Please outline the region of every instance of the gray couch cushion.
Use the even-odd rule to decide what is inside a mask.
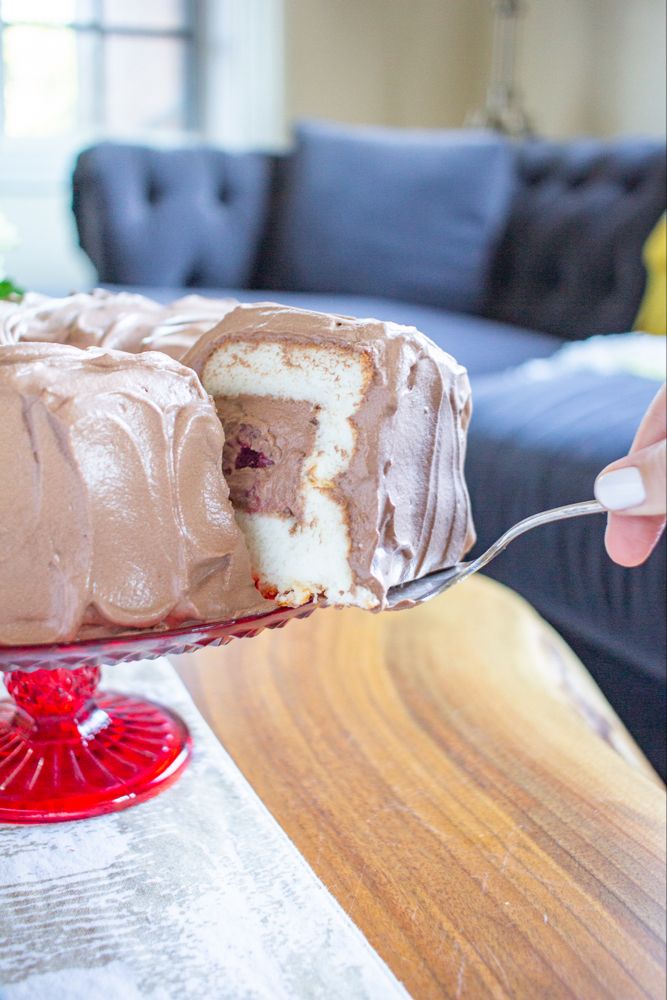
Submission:
[[[283,165],[283,179],[271,230],[271,238],[257,283],[278,289],[386,296],[467,313],[481,312],[490,265],[507,218],[515,181],[512,150],[504,140],[486,133],[436,132],[358,128],[309,123],[298,127],[294,152]]]
[[[454,356],[467,367],[472,378],[507,369],[530,359],[548,357],[562,345],[562,341],[549,335],[496,323],[492,321],[399,301],[358,296],[231,288],[221,290],[197,289],[198,294],[213,296],[230,296],[243,301],[274,301],[303,308],[377,319],[415,326]],[[132,289],[161,301],[167,301],[192,292],[189,288],[172,289],[141,287]]]
[[[537,380],[519,371],[476,381],[473,417],[469,432],[466,477],[470,489],[478,535],[477,551],[482,551],[515,522],[540,510],[592,497],[595,477],[607,463],[626,454],[640,421],[659,384],[630,375],[605,376],[583,370]],[[612,563],[604,549],[605,518],[598,515],[546,526],[522,536],[489,566],[488,573],[524,594],[549,620],[568,633],[656,678],[665,676],[665,540],[642,568],[624,569]]]
[[[621,332],[632,328],[646,281],[641,248],[666,205],[665,144],[656,140],[620,139],[611,141],[577,140],[563,144],[535,140],[515,146],[517,190],[506,232],[495,259],[484,314],[499,321],[578,339],[597,333]]]
[[[100,281],[131,285],[194,286],[244,285],[250,282],[268,210],[273,162],[266,156],[254,153],[232,154],[205,147],[164,150],[139,146],[102,143],[79,154],[73,178],[73,206],[79,229],[79,241],[96,267]]]

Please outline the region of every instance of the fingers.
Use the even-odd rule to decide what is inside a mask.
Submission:
[[[595,483],[595,495],[599,502],[610,511],[624,515],[641,516],[665,516],[667,509],[667,441],[663,440],[630,454],[625,458],[613,463],[601,472]]]
[[[663,384],[650,405],[639,427],[630,450],[630,454],[664,439],[667,435],[667,385]]]
[[[648,517],[644,516],[633,517],[626,514],[610,514],[605,537],[605,545],[610,558],[619,565],[626,567],[635,567],[646,561],[658,542],[665,526],[665,519],[661,516]]]
[[[663,385],[649,407],[641,423],[628,456],[611,464],[599,475],[595,485],[595,496],[610,512],[605,539],[608,554],[617,563],[626,567],[638,566],[646,560],[655,547],[665,527],[665,512],[667,505],[666,463],[667,459],[667,387]]]

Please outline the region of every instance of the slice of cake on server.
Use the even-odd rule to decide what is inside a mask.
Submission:
[[[283,604],[301,604],[311,599],[323,599],[330,604],[382,609],[388,588],[458,561],[475,540],[463,470],[466,434],[471,411],[469,382],[464,368],[414,328],[267,304],[236,307],[182,359],[198,373],[215,402],[225,433],[223,467],[238,520],[247,541],[254,575],[261,593]]]

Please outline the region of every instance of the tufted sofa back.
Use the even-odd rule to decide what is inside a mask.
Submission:
[[[482,314],[496,320],[572,338],[630,329],[645,287],[642,246],[665,207],[665,148],[655,140],[581,140],[558,144],[535,140],[514,146],[499,139],[470,143],[463,132],[449,144],[437,133],[425,141],[424,135],[349,128],[339,132],[315,124],[305,127],[294,152],[281,159],[255,153],[233,154],[205,147],[165,150],[105,143],[81,152],[73,175],[74,209],[81,243],[105,283],[181,288],[242,289],[261,283],[264,288],[381,295]],[[457,298],[449,288],[456,274],[456,288],[474,272],[474,286]],[[477,204],[468,204],[475,183],[481,193]],[[480,226],[487,227],[482,254],[478,247]],[[462,153],[471,159],[461,176]]]
[[[270,198],[272,160],[265,155],[252,153],[234,154],[211,148],[156,149],[140,146],[103,143],[83,151],[78,157],[73,178],[73,208],[78,227],[80,244],[94,263],[100,282],[128,285],[148,285],[170,287],[247,287],[254,269]]]
[[[613,141],[581,140],[558,144],[533,140],[516,146],[516,190],[504,236],[495,255],[484,312],[489,318],[570,338],[629,330],[636,316],[646,280],[641,251],[646,238],[666,207],[666,163],[664,143],[626,139]]]

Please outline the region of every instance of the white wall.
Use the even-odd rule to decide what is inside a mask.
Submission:
[[[664,135],[667,114],[665,68],[667,40],[666,7],[664,0],[588,0],[589,30],[594,57],[589,64],[589,81],[590,91],[588,128],[598,134],[607,135],[618,133]]]
[[[529,0],[521,33],[518,66],[518,78],[528,107],[539,130],[546,135],[565,138],[582,133],[600,136],[627,134],[661,136],[665,135],[666,50],[665,0]]]
[[[443,127],[461,127],[467,114],[483,101],[490,57],[491,0],[286,0],[286,74],[287,114],[290,119],[312,116],[356,122]],[[517,82],[536,127],[542,134],[564,138],[583,133],[604,136],[625,133],[665,135],[665,0],[524,0],[525,13],[520,26]]]
[[[591,64],[594,60],[590,34],[590,20],[587,6],[592,0],[532,0],[525,8],[525,15],[520,26],[517,66],[517,82],[522,94],[524,105],[535,128],[542,134],[553,137],[566,137],[591,131],[589,120],[590,87],[589,82]]]
[[[321,117],[349,122],[432,127],[461,125],[467,112],[481,101],[484,90],[484,73],[490,37],[487,0],[286,0],[286,100],[288,118]]]

